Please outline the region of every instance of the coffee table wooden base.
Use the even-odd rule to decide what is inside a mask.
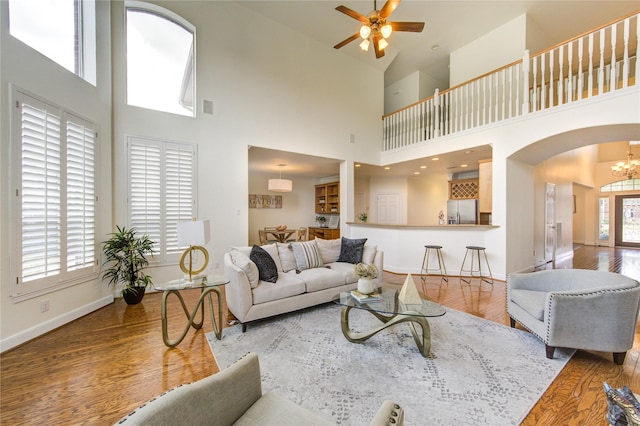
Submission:
[[[349,312],[355,307],[349,306],[343,306],[341,314],[341,326],[343,334],[347,340],[353,343],[361,343],[367,340],[382,330],[397,324],[404,322],[409,322],[410,328],[415,342],[422,356],[428,357],[430,349],[430,327],[425,317],[414,311],[407,311],[387,316],[374,311],[368,311],[384,324],[364,332],[358,332],[352,331],[349,325]],[[416,329],[416,324],[421,326],[422,333],[418,333]]]

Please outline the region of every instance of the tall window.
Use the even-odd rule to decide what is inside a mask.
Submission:
[[[13,296],[21,296],[47,289],[51,287],[73,283],[96,273],[96,163],[97,126],[65,110],[14,89],[15,110],[13,114],[13,137],[15,197],[16,238],[17,256],[14,265],[16,279]]]
[[[10,34],[54,61],[63,67],[95,85],[96,81],[95,66],[96,61],[95,34],[95,0],[9,0],[9,20]]]
[[[599,240],[604,241],[609,241],[609,197],[599,197]]]
[[[126,3],[127,79],[127,104],[135,106],[194,117],[195,70],[194,61],[195,27],[179,16],[167,10],[153,4],[130,1]]]
[[[195,202],[196,186],[196,147],[190,144],[162,141],[129,136],[127,140],[129,179],[128,197],[129,224],[140,233],[149,235],[150,239],[154,241],[154,256],[156,260],[163,261],[171,260],[172,255],[181,253],[177,238],[177,226],[179,222],[191,220],[195,216],[196,208]]]

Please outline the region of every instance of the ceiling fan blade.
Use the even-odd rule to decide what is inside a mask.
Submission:
[[[374,33],[373,38],[372,36],[374,48],[376,58],[378,59],[384,56],[385,54],[384,49],[379,49],[379,40],[383,37],[378,33]]]
[[[402,0],[387,0],[387,1],[383,7],[380,11],[379,16],[383,18],[387,18],[395,9],[399,4]]]
[[[416,32],[422,32],[424,28],[425,24],[424,22],[389,22],[392,27],[393,31]]]
[[[334,46],[334,49],[338,49],[359,38],[359,33],[355,33],[355,34],[342,41]]]
[[[341,5],[336,7],[336,11],[337,10],[363,23],[364,24],[369,24],[369,21],[367,17],[345,6]]]

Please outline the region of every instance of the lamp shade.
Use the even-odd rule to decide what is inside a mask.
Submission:
[[[292,181],[287,179],[268,179],[268,190],[275,192],[292,192]]]
[[[199,220],[197,221],[192,221],[180,222],[177,227],[178,237],[178,244],[180,247],[189,246],[202,246],[208,243],[210,238],[210,220]]]

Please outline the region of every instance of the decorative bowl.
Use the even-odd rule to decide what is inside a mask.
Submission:
[[[287,229],[287,225],[279,225],[275,227],[277,231],[282,231],[286,229]]]

